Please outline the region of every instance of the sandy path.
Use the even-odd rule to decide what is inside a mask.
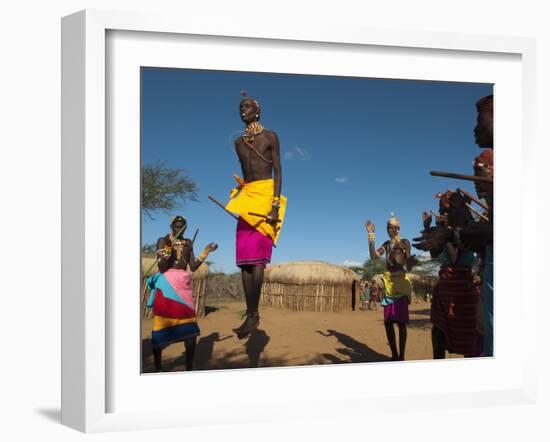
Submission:
[[[239,341],[231,330],[242,322],[240,317],[244,309],[244,302],[219,302],[209,304],[207,316],[198,320],[201,331],[194,364],[198,370],[228,368],[264,367],[359,362],[388,361],[391,354],[385,335],[382,308],[378,305],[378,310],[366,311],[359,310],[339,313],[296,312],[265,307],[261,307],[261,326],[247,339]],[[428,303],[420,302],[411,304],[406,355],[407,360],[431,359],[432,357]],[[163,364],[166,371],[184,371],[183,343],[175,343],[163,351]],[[142,327],[143,372],[153,372],[153,363],[150,344],[151,320],[143,320]]]

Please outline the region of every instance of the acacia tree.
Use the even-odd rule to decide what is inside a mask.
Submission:
[[[367,279],[372,279],[372,277],[378,274],[383,273],[386,269],[386,262],[384,258],[378,257],[378,258],[366,260],[363,266],[363,277]]]
[[[183,170],[179,168],[173,168],[167,167],[163,161],[156,161],[155,163],[142,166],[141,176],[142,180],[142,193],[141,201],[142,213],[150,219],[154,219],[153,214],[158,211],[166,213],[170,213],[179,208],[187,201],[197,201],[197,196],[198,188],[195,182],[185,174]]]
[[[145,254],[152,254],[156,253],[156,245],[154,244],[146,244],[142,245],[142,253]]]

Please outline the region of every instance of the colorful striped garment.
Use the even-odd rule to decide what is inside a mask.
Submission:
[[[156,273],[147,279],[147,283],[150,290],[150,294],[147,307],[152,309],[153,315],[152,348],[163,348],[172,343],[186,340],[200,335],[200,331],[197,323],[191,288],[190,274],[184,269],[170,269],[163,273]]]

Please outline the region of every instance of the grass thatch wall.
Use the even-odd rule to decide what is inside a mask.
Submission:
[[[355,286],[356,296],[358,300],[357,282],[360,278],[356,273],[345,267],[318,261],[305,261],[303,262],[292,262],[268,266],[265,271],[261,299],[262,305],[299,311],[344,311],[352,308],[352,301],[353,287]]]
[[[204,316],[205,310],[206,287],[207,279],[209,272],[209,268],[207,264],[203,263],[197,270],[196,272],[191,273],[192,291],[195,302],[197,316]],[[159,271],[156,263],[156,258],[153,256],[142,256],[142,273],[144,279]],[[144,286],[142,282],[142,300],[143,311],[145,311],[145,306],[149,295],[143,290]]]

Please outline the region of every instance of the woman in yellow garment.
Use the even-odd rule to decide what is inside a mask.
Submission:
[[[411,301],[412,290],[410,281],[406,275],[405,269],[411,261],[410,244],[408,240],[400,238],[399,234],[400,226],[399,220],[392,214],[387,223],[387,232],[390,239],[379,248],[375,250],[375,231],[374,224],[369,220],[365,224],[368,233],[370,258],[375,259],[385,254],[386,258],[386,271],[383,275],[384,294],[381,303],[384,308],[384,324],[392,355],[392,360],[404,360],[407,336],[407,325],[409,321],[409,313],[408,306]],[[399,326],[399,353],[397,349],[394,322]]]
[[[276,133],[263,127],[259,122],[260,116],[260,104],[243,93],[245,98],[240,102],[239,109],[241,119],[246,126],[243,135],[235,141],[235,147],[241,166],[243,178],[235,176],[238,186],[231,191],[230,199],[225,208],[229,211],[239,215],[236,236],[236,265],[241,268],[242,279],[246,302],[246,318],[240,327],[233,329],[239,339],[245,338],[258,327],[260,319],[258,309],[265,265],[271,261],[272,249],[278,240],[286,210],[286,198],[281,195],[282,176],[279,141]]]

